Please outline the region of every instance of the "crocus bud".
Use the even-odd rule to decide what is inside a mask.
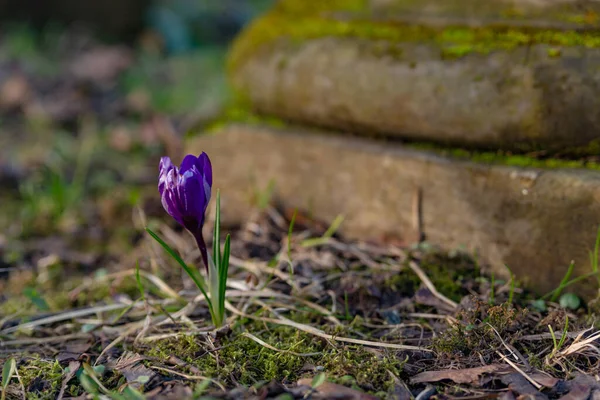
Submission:
[[[202,229],[205,219],[205,213],[211,197],[212,177],[212,168],[208,155],[204,152],[197,157],[188,154],[178,168],[172,164],[170,157],[162,157],[159,166],[159,181],[158,186],[163,206],[169,215],[185,228],[192,233],[199,247],[205,267],[208,271],[208,255],[206,245],[202,235]]]

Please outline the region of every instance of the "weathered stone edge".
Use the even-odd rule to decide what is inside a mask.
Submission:
[[[558,158],[551,155],[544,158],[536,158],[527,153],[500,150],[490,151],[437,144],[433,142],[400,141],[404,149],[429,152],[436,155],[458,160],[493,165],[526,168],[549,169],[583,169],[600,171],[600,162],[589,160],[584,157],[590,154],[600,154],[600,141],[593,141],[585,146],[560,149],[568,157]],[[224,110],[220,116],[200,130],[205,134],[217,133],[230,125],[239,124],[250,126],[297,130],[326,135],[336,135],[332,131],[316,127],[297,124],[273,115],[268,115],[252,110],[252,105],[247,104],[241,103],[232,103]],[[388,138],[375,135],[372,137],[366,136],[381,143],[398,143],[399,139]],[[343,136],[350,137],[365,137],[364,135],[354,135],[346,131]],[[198,130],[189,134],[190,138],[199,134]]]
[[[266,127],[232,125],[223,128],[218,134],[197,136],[187,144],[191,152],[207,151],[211,156],[216,170],[221,171],[214,184],[222,189],[224,214],[229,221],[239,223],[250,213],[252,207],[249,201],[258,188],[265,188],[272,178],[279,184],[277,194],[291,206],[309,208],[319,218],[331,220],[341,212],[347,216],[342,231],[351,237],[370,238],[383,234],[393,234],[405,238],[413,237],[411,209],[414,202],[414,189],[423,189],[423,219],[426,233],[431,241],[453,248],[464,245],[469,250],[478,249],[483,261],[489,263],[499,276],[508,275],[504,265],[509,265],[519,278],[526,278],[528,285],[542,292],[555,288],[563,277],[570,260],[575,260],[575,277],[590,272],[589,252],[593,247],[600,218],[600,173],[596,171],[548,170],[485,165],[466,161],[458,162],[427,152],[386,145],[360,138],[337,137],[279,130]],[[597,288],[592,279],[576,287],[580,294],[592,296]]]
[[[434,43],[441,47],[446,57],[457,57],[472,53],[488,53],[495,50],[509,50],[519,46],[527,46],[535,44],[545,44],[553,46],[580,46],[592,48],[600,48],[600,36],[596,29],[580,31],[532,27],[501,26],[496,25],[473,27],[457,25],[443,27],[414,24],[399,21],[391,22],[380,21],[376,22],[363,19],[337,18],[331,13],[324,12],[298,15],[286,12],[286,9],[274,8],[263,16],[258,18],[246,27],[233,43],[228,61],[228,68],[231,73],[237,69],[260,48],[282,38],[300,41],[330,36],[339,37],[350,37],[395,42],[427,42]]]

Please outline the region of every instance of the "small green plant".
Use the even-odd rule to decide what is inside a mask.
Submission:
[[[557,339],[555,335],[555,333],[551,325],[548,325],[548,328],[553,341],[553,350],[549,357],[550,360],[560,349],[566,340],[568,336],[568,332],[569,322],[568,316],[566,316],[565,322],[565,326],[563,330],[562,335],[559,341],[557,341]]]
[[[158,186],[164,208],[173,218],[194,236],[200,251],[208,279],[204,280],[197,270],[187,265],[180,256],[155,233],[149,228],[145,229],[184,270],[189,275],[206,299],[213,323],[217,328],[223,325],[225,318],[225,296],[228,273],[230,253],[230,235],[226,237],[223,253],[221,252],[220,229],[220,195],[217,190],[216,207],[216,215],[213,239],[213,254],[210,258],[206,244],[202,235],[206,209],[210,200],[212,181],[212,167],[207,154],[203,153],[197,157],[189,155],[184,158],[180,168],[175,167],[168,157],[162,157],[160,164],[159,182]]]
[[[313,378],[311,382],[311,388],[314,389],[315,389],[321,385],[326,381],[326,374],[323,372],[321,372],[316,375]]]
[[[288,256],[287,260],[289,264],[290,270],[290,275],[291,277],[294,273],[293,262],[292,263],[291,253],[292,235],[297,215],[298,210],[296,209],[295,209],[290,222],[288,230],[287,239],[287,256]]]
[[[321,237],[317,238],[307,239],[302,242],[302,247],[311,247],[326,244],[329,239],[335,234],[345,219],[343,215],[338,215],[331,224],[326,231]]]
[[[569,280],[574,268],[574,262],[572,261],[566,273],[558,287],[542,296],[540,300],[545,300],[549,299],[552,301],[556,301],[564,289],[574,284],[589,278],[592,277],[599,277],[599,271],[593,267],[592,271],[588,273]]]
[[[9,358],[5,363],[2,370],[2,393],[0,397],[1,400],[6,400],[6,394],[9,383],[12,378],[16,373],[17,369],[16,362],[14,358]]]

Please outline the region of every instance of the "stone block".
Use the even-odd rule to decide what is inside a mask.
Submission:
[[[255,111],[302,123],[358,133],[481,148],[523,151],[574,148],[592,153],[598,149],[593,145],[600,137],[600,41],[598,30],[600,2],[552,1],[507,1],[443,0],[411,1],[404,0],[338,1],[311,12],[308,6],[301,7],[296,0],[286,0],[250,26],[237,40],[231,52],[230,73],[233,86]]]
[[[563,277],[571,260],[575,261],[575,277],[591,271],[589,252],[593,249],[600,220],[600,171],[581,169],[559,169],[521,168],[460,160],[395,144],[289,127],[278,129],[269,126],[229,125],[216,133],[196,136],[187,143],[187,151],[196,154],[206,150],[213,162],[215,188],[221,188],[223,219],[230,223],[242,223],[252,210],[251,198],[257,190],[266,188],[270,180],[275,180],[276,194],[287,205],[309,210],[319,219],[331,221],[340,213],[346,218],[341,228],[343,233],[351,238],[372,239],[388,234],[409,241],[415,239],[414,206],[416,191],[421,191],[422,228],[428,240],[449,249],[462,248],[480,255],[482,263],[491,266],[497,276],[507,277],[507,266],[529,286],[542,293],[555,289]],[[578,293],[589,297],[595,294],[597,281],[592,277],[577,287]]]

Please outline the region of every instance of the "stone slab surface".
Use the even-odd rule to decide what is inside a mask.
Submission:
[[[560,49],[560,57],[551,56],[554,46],[543,44],[517,47],[483,54],[474,52],[457,58],[443,58],[443,49],[436,43],[394,43],[357,38],[327,37],[297,44],[284,40],[258,50],[231,74],[234,87],[248,99],[255,110],[294,121],[367,134],[395,136],[408,139],[477,147],[522,150],[585,146],[600,136],[600,48],[566,47]]]
[[[234,88],[257,111],[310,125],[317,125],[371,135],[375,134],[473,147],[517,150],[562,149],[566,147],[583,147],[600,138],[600,23],[600,0],[334,0],[323,2],[307,2],[303,0],[282,0],[268,13],[251,24],[236,40],[230,56],[230,75]]]
[[[428,240],[448,248],[463,248],[478,252],[483,262],[490,264],[498,276],[506,276],[505,264],[530,286],[542,292],[556,288],[572,259],[576,262],[575,276],[590,272],[589,251],[593,248],[600,219],[600,172],[584,170],[553,170],[525,169],[460,161],[402,147],[398,145],[336,135],[316,133],[293,128],[277,129],[257,126],[231,125],[214,134],[197,136],[187,143],[187,152],[196,153],[206,150],[213,162],[215,187],[221,189],[223,219],[229,223],[242,222],[252,210],[251,199],[256,190],[266,188],[272,178],[275,182],[277,195],[288,205],[311,210],[317,218],[331,221],[340,213],[346,217],[341,229],[347,236],[365,239],[378,237],[383,234],[392,235],[409,241],[415,238],[413,207],[417,190],[422,190],[422,214],[423,230]],[[577,288],[579,294],[592,295],[595,290],[594,280],[589,280]]]

